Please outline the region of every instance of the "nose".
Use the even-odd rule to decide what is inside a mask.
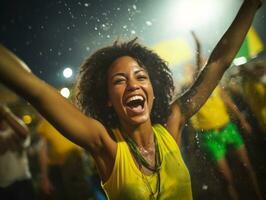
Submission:
[[[127,86],[127,90],[130,91],[134,91],[140,88],[138,83],[137,80],[131,79],[129,81],[128,79]]]

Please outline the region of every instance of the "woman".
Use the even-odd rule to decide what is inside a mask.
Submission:
[[[0,80],[30,102],[36,108],[66,137],[78,144],[90,152],[94,158],[100,175],[103,187],[109,199],[192,199],[189,174],[182,160],[178,147],[181,126],[201,107],[215,87],[237,52],[253,19],[257,9],[262,3],[258,0],[245,0],[235,20],[214,50],[206,66],[192,88],[181,97],[170,105],[173,89],[171,74],[163,61],[155,54],[138,44],[134,40],[120,45],[116,43],[112,46],[99,50],[88,59],[82,66],[79,84],[79,102],[85,115],[61,96],[51,87],[24,69],[26,65],[13,54],[2,46],[0,50]]]

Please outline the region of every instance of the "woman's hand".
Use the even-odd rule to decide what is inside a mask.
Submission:
[[[255,5],[256,5],[257,8],[260,8],[262,6],[263,2],[263,0],[246,0],[244,1],[249,2]]]

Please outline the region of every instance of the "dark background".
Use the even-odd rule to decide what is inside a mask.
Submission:
[[[71,67],[76,75],[79,66],[85,58],[95,50],[107,44],[111,44],[115,39],[130,39],[138,36],[143,43],[150,46],[164,39],[181,36],[185,38],[191,39],[190,30],[183,26],[174,27],[173,22],[182,18],[175,19],[175,10],[179,3],[186,0],[173,1],[169,0],[164,1],[156,0],[117,0],[113,1],[103,0],[89,0],[85,1],[63,0],[44,0],[46,1],[30,0],[23,1],[17,0],[1,0],[0,5],[0,42],[10,48],[24,60],[30,67],[34,73],[55,86],[63,86],[68,81],[73,81],[74,78],[67,80],[62,77],[62,70],[66,67]],[[203,6],[213,7],[215,13],[209,16],[209,21],[202,25],[192,28],[198,35],[204,47],[205,54],[208,55],[234,17],[242,1],[230,0],[226,0],[222,1],[218,0],[206,1],[202,0]],[[265,32],[266,28],[265,16],[266,10],[265,4],[257,14],[253,24],[264,43],[266,40]],[[204,13],[211,13],[212,10],[203,10]],[[261,55],[266,55],[264,50]]]

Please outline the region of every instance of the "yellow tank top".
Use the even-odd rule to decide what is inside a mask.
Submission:
[[[220,128],[227,124],[228,123],[230,119],[224,101],[222,100],[219,87],[216,87],[215,89],[207,101],[201,108],[191,119],[192,124],[195,129],[206,129],[204,130]]]
[[[145,175],[139,170],[134,161],[129,148],[118,129],[113,130],[113,131],[118,143],[115,163],[111,175],[107,181],[102,186],[110,200],[148,200],[150,196],[150,191],[147,184],[144,183],[148,181],[154,193],[156,190],[157,177],[156,173],[151,175]],[[160,153],[161,161],[160,178],[161,176],[161,186],[160,199],[163,200],[170,199],[168,200],[181,199],[188,200],[192,199],[190,175],[185,165],[178,147],[175,141],[166,129],[160,124],[153,125],[153,130],[157,139]]]

